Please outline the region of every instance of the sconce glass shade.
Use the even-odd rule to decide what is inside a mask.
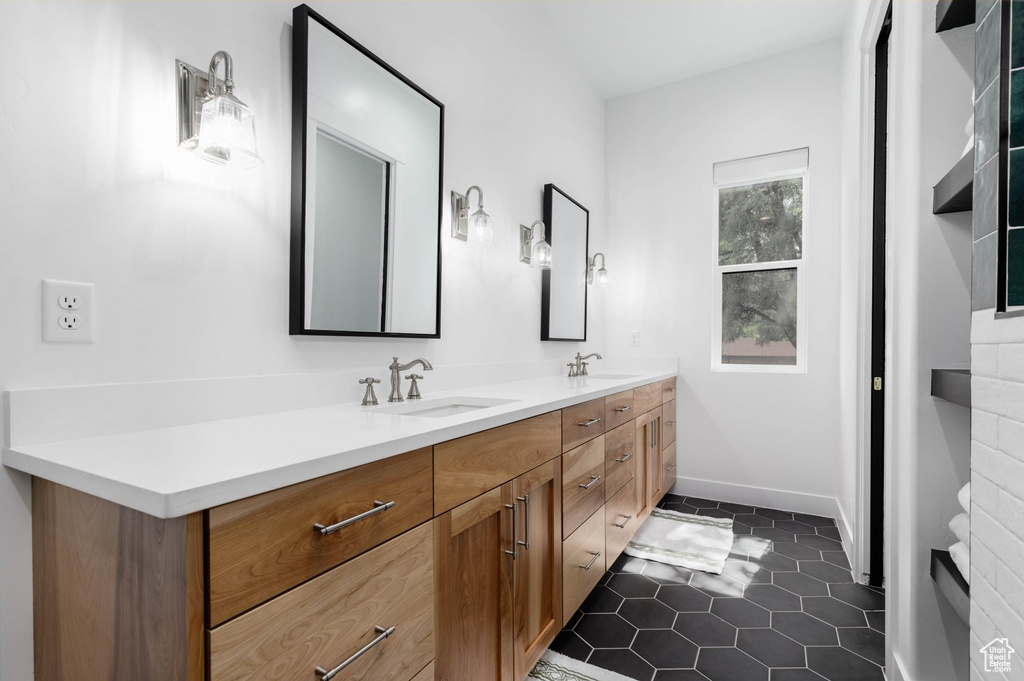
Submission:
[[[552,251],[551,247],[542,236],[534,245],[532,249],[530,264],[531,268],[544,270],[551,268],[552,256]]]
[[[468,241],[486,244],[494,244],[494,233],[492,220],[489,215],[481,207],[470,216],[468,228]]]
[[[196,155],[208,161],[237,168],[250,168],[261,164],[262,160],[258,154],[256,143],[255,118],[251,109],[231,94],[224,93],[214,97],[203,104],[200,122],[198,145],[195,150]]]
[[[597,285],[603,288],[607,287],[609,282],[609,275],[606,268],[603,264],[598,270],[596,276],[596,281]]]

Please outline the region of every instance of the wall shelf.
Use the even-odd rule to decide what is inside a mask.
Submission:
[[[969,624],[970,605],[969,586],[954,562],[949,551],[931,549],[931,566],[930,573],[939,590],[947,599],[964,622]]]
[[[971,408],[971,371],[967,369],[932,369],[931,378],[931,395],[938,398]]]
[[[961,158],[933,189],[933,214],[938,214],[968,211],[972,210],[973,198],[974,163],[974,149]]]
[[[935,32],[940,32],[975,23],[975,0],[938,0],[936,7],[936,17]]]

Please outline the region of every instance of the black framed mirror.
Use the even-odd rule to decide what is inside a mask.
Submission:
[[[441,268],[440,232],[442,204],[444,105],[305,4],[293,9],[292,195],[290,301],[290,334],[440,338]]]
[[[546,238],[552,249],[552,267],[542,272],[541,330],[541,340],[562,341],[586,341],[587,319],[587,278],[589,238],[589,211],[581,204],[551,183],[545,185],[543,217],[546,230]]]

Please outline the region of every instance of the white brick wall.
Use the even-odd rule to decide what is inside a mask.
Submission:
[[[1024,680],[1024,318],[994,320],[992,310],[975,312],[972,321],[972,436],[971,459],[972,500],[971,519],[971,681]],[[1011,659],[1011,671],[1006,674],[985,673],[980,649],[994,639],[1005,637],[1017,652]]]

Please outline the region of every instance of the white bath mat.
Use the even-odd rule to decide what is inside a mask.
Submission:
[[[733,520],[688,514],[656,507],[623,551],[631,556],[715,574],[721,574],[733,543]]]
[[[543,655],[529,675],[526,681],[633,681],[628,678],[619,674],[587,664],[549,650]]]

